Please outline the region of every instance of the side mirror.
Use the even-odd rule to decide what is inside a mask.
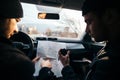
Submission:
[[[38,13],[38,19],[52,19],[55,20],[53,19],[58,20],[59,18],[59,14],[57,13]]]

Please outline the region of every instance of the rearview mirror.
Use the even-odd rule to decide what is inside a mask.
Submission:
[[[59,14],[57,13],[38,13],[38,19],[54,19],[52,20],[57,19],[58,21],[59,17]]]

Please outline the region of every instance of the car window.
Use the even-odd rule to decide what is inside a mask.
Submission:
[[[58,8],[47,6],[42,6],[33,4],[23,3],[22,1],[22,4],[24,12],[24,16],[21,21],[21,22],[18,23],[18,27],[20,31],[22,31],[26,33],[32,37],[34,40],[37,37],[51,37],[63,39],[73,39],[77,40],[81,39],[81,37],[83,34],[84,33],[86,24],[85,25],[84,20],[82,16],[81,11],[68,9],[62,8]],[[43,11],[51,13],[58,13],[60,15],[60,19],[59,20],[45,19],[38,19],[38,17],[37,17],[39,12],[45,12]]]

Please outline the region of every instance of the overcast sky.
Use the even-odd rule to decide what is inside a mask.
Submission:
[[[65,9],[49,7],[47,8],[44,6],[38,6],[31,4],[22,3],[24,14],[24,18],[22,18],[21,22],[17,23],[20,24],[25,24],[23,23],[28,24],[35,24],[35,25],[39,30],[44,31],[46,26],[47,27],[53,28],[61,26],[61,27],[65,27],[65,24],[67,27],[68,23],[64,21],[67,19],[65,18],[72,19],[74,20],[76,24],[74,25],[77,27],[82,26],[84,27],[80,28],[83,32],[85,29],[85,25],[83,17],[82,18],[81,13],[80,11]],[[51,11],[55,13],[59,13],[61,18],[59,19],[61,20],[42,20],[37,18],[38,13],[42,11],[51,12]],[[62,24],[60,23],[63,22]]]

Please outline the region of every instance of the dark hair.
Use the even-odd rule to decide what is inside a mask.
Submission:
[[[112,8],[119,9],[120,11],[120,3],[119,5],[120,2],[117,0],[85,0],[81,9],[82,9],[82,15],[84,15],[88,13],[89,12],[95,12],[97,14],[101,14],[107,9]]]
[[[0,18],[19,18],[23,17],[23,10],[19,0],[0,0],[0,11],[1,9],[0,14]]]

